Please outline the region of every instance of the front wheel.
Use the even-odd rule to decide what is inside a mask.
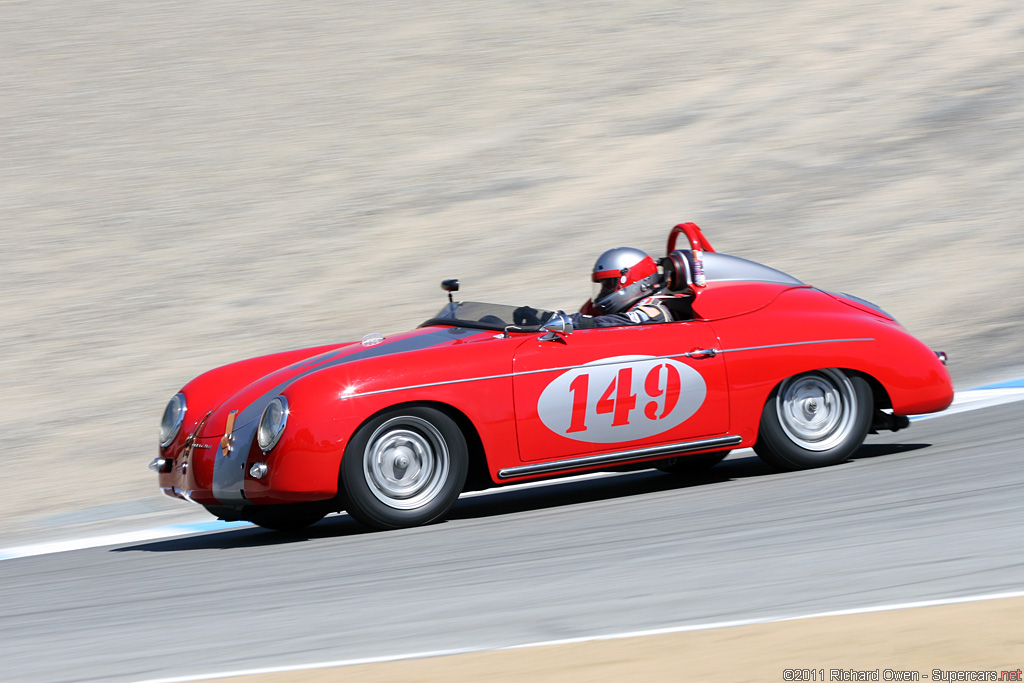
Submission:
[[[771,392],[762,414],[759,435],[753,450],[767,463],[783,470],[797,470],[838,464],[848,459],[864,441],[870,427],[873,411],[872,391],[867,381],[859,375],[849,375],[838,369],[824,369],[796,375],[785,380]]]
[[[456,423],[442,411],[425,406],[408,406],[389,410],[370,420],[358,429],[346,448],[341,464],[341,477],[348,513],[360,522],[375,529],[396,529],[426,524],[442,518],[455,503],[464,486],[468,469],[468,450],[464,436]]]

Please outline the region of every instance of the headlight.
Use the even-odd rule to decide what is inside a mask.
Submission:
[[[282,396],[278,396],[271,401],[265,409],[260,420],[257,437],[258,444],[263,451],[269,451],[276,445],[284,430],[287,422],[289,411],[286,399]]]
[[[184,395],[178,392],[169,402],[165,410],[161,421],[160,432],[160,447],[167,447],[173,440],[180,430],[186,411],[186,404]]]

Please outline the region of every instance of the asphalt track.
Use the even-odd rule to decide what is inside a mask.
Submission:
[[[3,680],[62,681],[128,681],[429,651],[493,647],[705,623],[794,615],[944,598],[1019,591],[1024,587],[1024,534],[1018,533],[1024,509],[1024,466],[1017,441],[1024,414],[1023,401],[916,422],[905,432],[872,437],[851,462],[838,467],[795,473],[773,473],[748,452],[727,460],[702,479],[685,481],[650,471],[463,498],[447,523],[405,531],[367,534],[344,514],[326,519],[298,539],[249,528],[0,561],[0,658]]]

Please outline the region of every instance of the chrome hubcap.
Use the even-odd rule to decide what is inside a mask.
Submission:
[[[856,394],[849,379],[840,371],[829,369],[799,375],[788,379],[781,386],[777,397],[776,408],[781,426],[793,443],[809,451],[826,451],[841,443],[853,429],[857,406]]]
[[[374,497],[390,507],[403,510],[416,509],[428,503],[438,495],[448,477],[450,458],[444,439],[434,425],[423,419],[411,416],[400,416],[387,421],[373,433],[364,452],[363,467],[365,479]]]

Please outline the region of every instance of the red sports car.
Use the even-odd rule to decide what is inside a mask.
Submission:
[[[567,315],[524,307],[451,301],[458,281],[446,281],[449,305],[410,333],[263,356],[217,368],[194,379],[170,400],[162,419],[159,456],[151,464],[165,494],[199,503],[221,519],[246,520],[274,529],[302,528],[339,509],[372,528],[389,529],[425,524],[443,518],[463,491],[592,470],[649,467],[681,473],[715,465],[732,449],[750,446],[768,463],[785,470],[837,464],[851,456],[869,432],[903,428],[909,415],[938,412],[952,403],[953,390],[943,354],[928,349],[879,308],[856,297],[819,290],[775,269],[714,251],[697,226],[689,222],[673,228],[657,279],[676,322],[574,330]],[[675,249],[678,236],[686,236],[685,248]]]

